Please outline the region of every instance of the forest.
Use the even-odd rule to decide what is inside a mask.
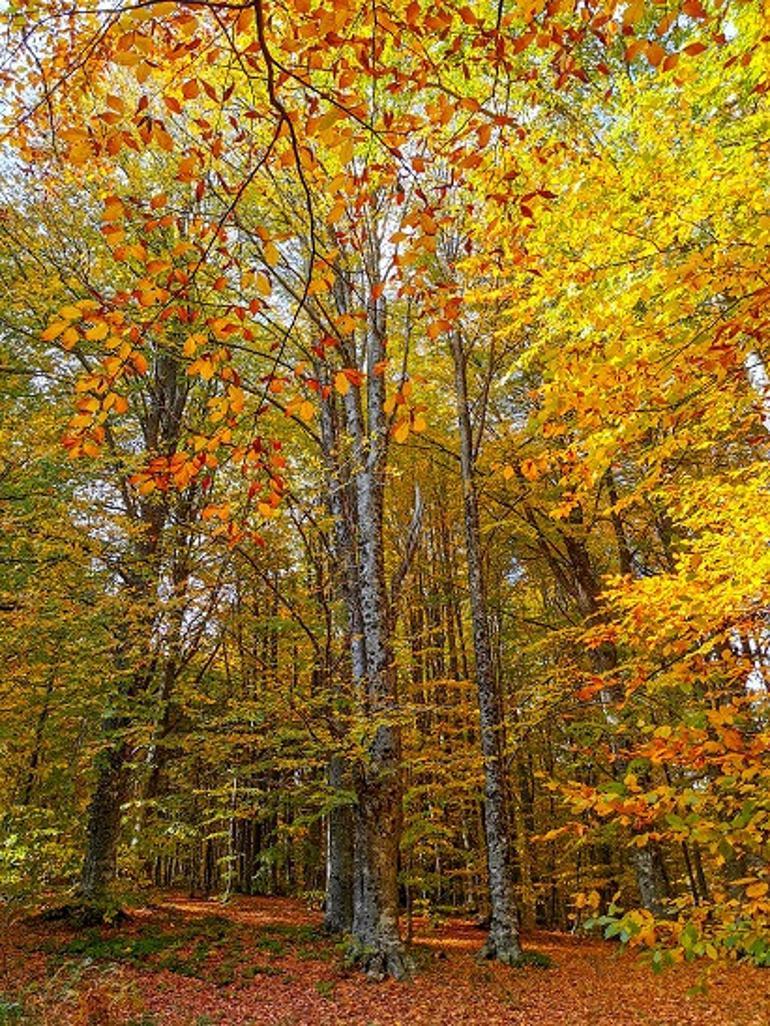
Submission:
[[[770,1016],[770,590],[770,40],[769,0],[8,0],[0,9],[0,140],[0,1025],[5,1026],[453,1026],[769,1026]]]

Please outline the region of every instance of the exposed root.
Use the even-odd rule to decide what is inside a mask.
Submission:
[[[359,967],[371,981],[380,982],[388,978],[401,980],[411,977],[415,967],[413,961],[400,945],[389,945],[382,949],[376,950],[351,939],[347,945],[346,960],[347,965]]]
[[[532,967],[537,968],[549,968],[552,964],[550,957],[537,951],[522,951],[518,944],[513,943],[504,947],[498,946],[490,937],[475,959],[481,961],[493,960],[514,968]]]
[[[130,915],[124,910],[111,905],[84,901],[78,901],[45,909],[36,916],[32,917],[33,921],[44,922],[60,922],[77,929],[82,929],[97,926],[117,926],[130,920]]]

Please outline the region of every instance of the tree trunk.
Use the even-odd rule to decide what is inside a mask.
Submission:
[[[665,882],[662,876],[659,853],[649,843],[643,847],[635,847],[632,852],[632,861],[635,871],[637,885],[643,907],[657,917],[664,916],[664,902]]]
[[[398,863],[402,813],[401,794],[400,736],[396,716],[398,699],[389,630],[389,606],[385,576],[383,513],[388,424],[384,408],[386,384],[378,369],[385,358],[385,299],[372,297],[368,305],[366,357],[367,387],[367,431],[364,437],[355,403],[348,402],[348,422],[354,441],[358,581],[357,594],[365,658],[365,676],[359,685],[371,737],[364,757],[356,768],[356,880],[353,929],[359,960],[371,977],[380,978],[389,975],[400,979],[409,969],[398,930]],[[378,255],[374,253],[369,278],[374,283],[378,278]]]
[[[600,586],[585,538],[564,533],[565,546],[572,569],[575,594],[579,610],[589,624],[597,624],[602,615],[599,599]],[[642,847],[634,846],[631,859],[642,906],[657,916],[664,914],[667,886],[665,866],[661,850],[648,843]],[[610,683],[600,695],[601,706],[610,731],[610,745],[615,756],[613,771],[615,778],[622,781],[626,776],[628,761],[619,751],[607,710],[609,703],[620,706],[625,696],[622,687],[616,683]],[[589,658],[596,674],[607,673],[618,666],[618,652],[613,642],[606,642],[589,652]],[[620,520],[616,518],[612,523],[619,542],[618,563],[624,572],[632,572],[630,552]],[[570,515],[570,523],[582,525],[582,512],[577,506]],[[613,478],[608,474],[613,504],[617,502]],[[633,835],[643,832],[636,828],[632,828]]]
[[[474,444],[468,404],[466,363],[460,334],[456,330],[451,337],[452,355],[454,363],[457,411],[460,440],[460,457],[464,502],[464,515],[467,567],[480,720],[481,743],[484,766],[484,815],[491,913],[489,935],[482,954],[509,964],[520,960],[519,925],[513,887],[513,847],[511,839],[508,795],[504,757],[504,721],[499,681],[494,673],[481,549],[478,500],[475,482]]]
[[[132,630],[125,621],[116,625],[115,664],[122,681],[114,698],[121,703],[121,715],[104,717],[103,730],[107,744],[98,761],[97,779],[88,814],[86,849],[82,866],[80,892],[85,903],[91,905],[102,903],[113,872],[120,829],[121,809],[130,783],[129,744],[125,737],[137,699],[146,695],[154,674],[156,657],[152,642],[153,612],[161,570],[159,563],[161,536],[168,523],[169,500],[158,501],[157,494],[144,497],[134,495],[126,478],[120,478],[118,486],[123,498],[124,510],[132,530],[129,558],[121,565],[121,575],[126,585],[126,605],[133,613],[138,609],[141,616]],[[189,386],[174,354],[158,351],[153,366],[154,393],[141,421],[145,456],[172,450],[178,443]]]
[[[351,677],[359,712],[367,731],[364,751],[351,769],[355,794],[352,955],[373,978],[401,977],[409,970],[398,930],[398,860],[401,823],[401,778],[399,729],[396,721],[397,691],[390,637],[390,604],[385,578],[383,511],[388,430],[382,369],[385,359],[385,298],[373,294],[373,286],[380,281],[379,243],[372,227],[363,266],[356,272],[370,287],[365,335],[359,341],[354,334],[340,336],[339,346],[344,365],[366,371],[366,403],[357,384],[349,387],[339,400],[332,385],[333,371],[320,358],[317,364],[319,379],[328,383],[328,392],[321,406],[321,445],[327,472],[328,500],[334,523],[334,554],[340,591],[346,608]],[[348,916],[336,873],[327,873],[327,917],[335,920]],[[352,272],[339,266],[334,291],[337,313],[347,313],[352,303]],[[329,858],[350,841],[344,834],[344,817],[330,816]]]
[[[50,711],[50,702],[53,690],[54,680],[54,671],[51,671],[47,679],[43,705],[39,713],[35,730],[33,748],[29,759],[25,783],[21,799],[21,803],[26,806],[31,804],[32,796],[36,781],[42,752],[43,736]]]
[[[353,923],[353,815],[350,805],[341,804],[331,809],[327,821],[326,871],[325,911],[324,926],[329,933],[346,933],[350,931]],[[328,770],[329,784],[334,793],[342,791],[345,785],[345,765],[343,757],[336,754],[331,757]]]
[[[350,652],[350,668],[353,679],[360,687],[365,677],[366,662],[360,604],[358,567],[355,540],[355,501],[349,474],[341,470],[340,429],[334,389],[328,384],[329,391],[321,406],[321,445],[326,471],[326,502],[333,521],[332,541],[334,589],[342,598],[346,612],[347,641]],[[350,932],[353,924],[354,890],[354,816],[351,807],[340,806],[331,810],[327,822],[327,832],[325,904],[325,928],[330,932]],[[345,777],[345,760],[339,753],[330,756],[328,771],[330,787],[334,790],[342,788]],[[319,360],[316,370],[319,376],[330,373]],[[329,665],[321,667],[321,675],[326,679],[329,674]]]
[[[87,846],[81,873],[80,896],[85,904],[95,906],[103,904],[109,884],[114,873],[115,854],[120,830],[121,808],[126,795],[128,779],[127,770],[128,746],[126,741],[115,735],[126,725],[124,721],[109,720],[105,724],[105,732],[111,739],[108,746],[101,754],[98,760],[97,779],[89,807],[87,825]]]

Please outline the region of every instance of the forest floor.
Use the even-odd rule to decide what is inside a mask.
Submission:
[[[371,983],[344,966],[336,943],[320,934],[320,917],[293,900],[241,898],[227,904],[169,896],[153,907],[133,911],[130,921],[112,929],[75,932],[59,925],[11,921],[0,935],[0,1026],[305,1026],[608,1026],[770,1026],[770,971],[734,965],[711,972],[706,994],[688,994],[700,978],[697,966],[678,967],[655,976],[632,955],[620,954],[613,944],[554,933],[536,932],[525,945],[549,956],[553,967],[512,969],[474,961],[484,935],[470,924],[456,921],[435,929],[421,923],[414,939],[418,973],[411,982]]]

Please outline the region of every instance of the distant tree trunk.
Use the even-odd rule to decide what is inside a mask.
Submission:
[[[514,802],[513,814],[520,879],[521,897],[521,915],[522,925],[525,930],[533,928],[535,924],[536,899],[533,878],[533,864],[530,837],[534,831],[528,823],[532,814],[526,770],[520,755],[516,761],[518,784],[518,800]]]
[[[666,869],[661,848],[648,842],[642,847],[635,845],[630,856],[642,905],[656,916],[662,916],[668,888]],[[564,534],[565,545],[572,569],[578,606],[587,623],[597,623],[602,615],[599,598],[600,586],[585,539],[577,535]],[[615,669],[618,664],[618,652],[613,642],[605,642],[599,648],[590,650],[590,660],[596,673],[601,674]],[[618,543],[619,564],[624,573],[632,573],[633,566],[622,523],[617,516],[613,518],[613,525]],[[622,687],[614,683],[606,687],[602,705],[609,701],[620,705],[624,697]],[[627,771],[627,759],[617,752],[612,771],[618,780],[623,780]],[[607,480],[613,505],[617,502],[614,480],[608,471]],[[576,506],[569,519],[576,525],[582,524],[582,511]],[[616,747],[614,737],[611,746]],[[633,830],[634,835],[640,830]]]
[[[333,933],[345,933],[350,931],[353,921],[353,814],[350,806],[342,804],[330,809],[327,822],[326,869],[326,886],[324,926],[327,931]],[[332,755],[328,770],[329,785],[333,792],[340,792],[345,786],[345,760],[339,755]]]
[[[484,815],[491,914],[488,939],[483,951],[484,956],[508,963],[516,962],[521,956],[518,915],[514,899],[513,878],[513,846],[510,834],[510,817],[504,754],[504,721],[499,683],[494,671],[482,560],[473,435],[468,403],[466,359],[460,334],[455,330],[450,338],[454,366],[457,412],[460,441],[460,462],[463,487],[466,552],[481,735],[481,745],[484,764]]]
[[[30,805],[37,777],[43,744],[43,737],[50,710],[50,702],[53,690],[55,673],[51,671],[46,682],[44,701],[38,716],[35,730],[33,748],[29,759],[26,778],[20,802],[25,806]]]
[[[664,902],[665,884],[659,851],[648,842],[644,847],[634,847],[632,854],[632,861],[635,871],[637,885],[643,907],[651,912],[654,916],[659,917],[664,914]]]

